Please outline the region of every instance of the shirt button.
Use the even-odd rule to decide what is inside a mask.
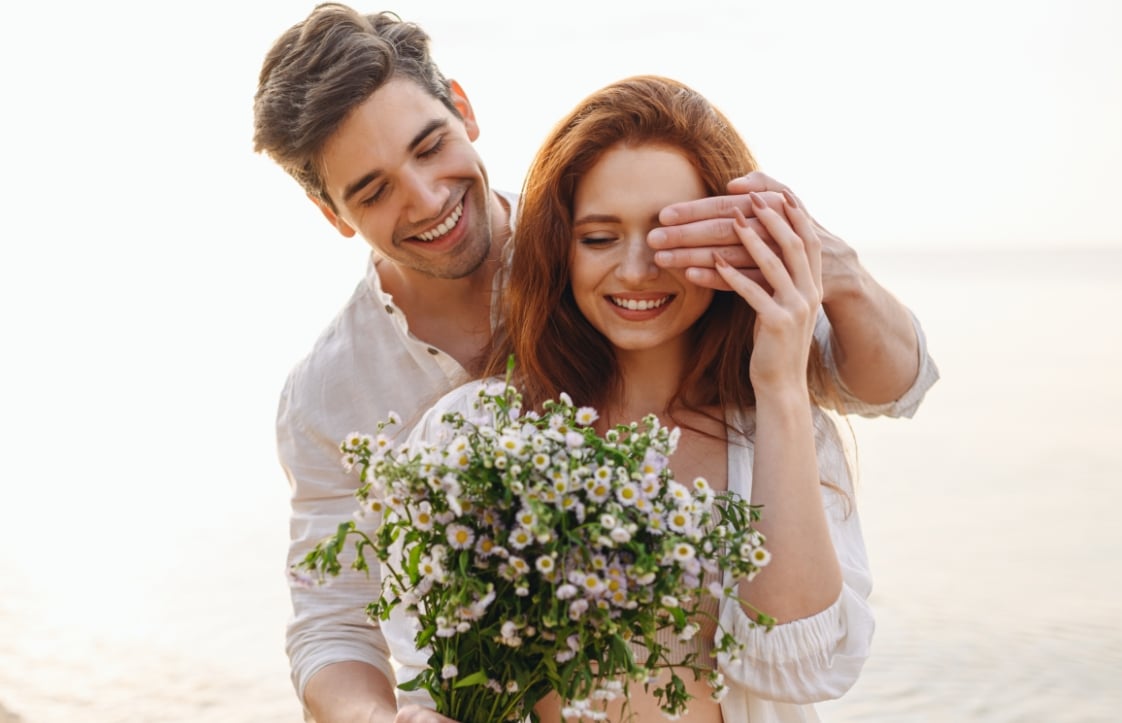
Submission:
[[[386,312],[392,314],[394,311],[392,306],[388,304],[385,307]]]
[[[432,355],[437,355],[440,353],[438,349],[432,347],[428,347],[427,351]]]

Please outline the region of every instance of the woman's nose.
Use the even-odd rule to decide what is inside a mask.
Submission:
[[[658,275],[659,268],[654,261],[654,251],[648,246],[645,233],[631,235],[626,244],[623,257],[617,267],[617,275],[623,280],[633,284],[638,283],[652,279]]]

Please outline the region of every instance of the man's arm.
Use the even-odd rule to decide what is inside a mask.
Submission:
[[[350,661],[330,664],[322,668],[312,676],[306,685],[304,693],[304,703],[314,718],[315,723],[392,723],[397,713],[393,685],[376,667],[360,662]]]
[[[831,326],[830,344],[839,380],[850,394],[868,404],[884,404],[901,398],[917,380],[920,368],[919,343],[913,318],[906,308],[866,271],[852,247],[814,221],[822,244],[823,308]],[[651,231],[647,240],[656,251],[655,262],[665,268],[684,268],[690,281],[725,291],[729,288],[715,271],[713,257],[717,253],[743,272],[759,281],[763,278],[733,231],[733,208],[739,208],[767,241],[766,231],[754,220],[748,192],[760,192],[771,207],[782,212],[782,192],[790,193],[786,186],[758,171],[729,183],[729,195],[676,204],[663,209],[659,219],[664,225]]]

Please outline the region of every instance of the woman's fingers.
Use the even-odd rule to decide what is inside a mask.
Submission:
[[[793,230],[803,240],[804,252],[807,259],[811,277],[817,291],[817,295],[820,301],[823,294],[822,269],[822,243],[814,223],[796,198],[788,191],[784,189],[783,193],[785,200],[785,212]]]
[[[781,263],[794,288],[805,294],[811,289],[815,289],[815,295],[819,296],[818,285],[814,283],[812,270],[808,259],[805,240],[790,224],[788,219],[765,204],[762,198],[753,192],[751,197],[757,219],[762,223],[778,246],[782,255]],[[765,275],[778,292],[781,287]]]

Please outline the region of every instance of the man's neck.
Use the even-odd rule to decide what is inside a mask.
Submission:
[[[509,235],[509,208],[492,192],[490,208],[493,236],[489,254],[480,266],[469,275],[458,279],[435,278],[384,260],[377,265],[383,289],[392,295],[396,304],[404,313],[412,333],[420,339],[450,354],[468,369],[489,342],[493,283],[501,261],[501,250]]]

